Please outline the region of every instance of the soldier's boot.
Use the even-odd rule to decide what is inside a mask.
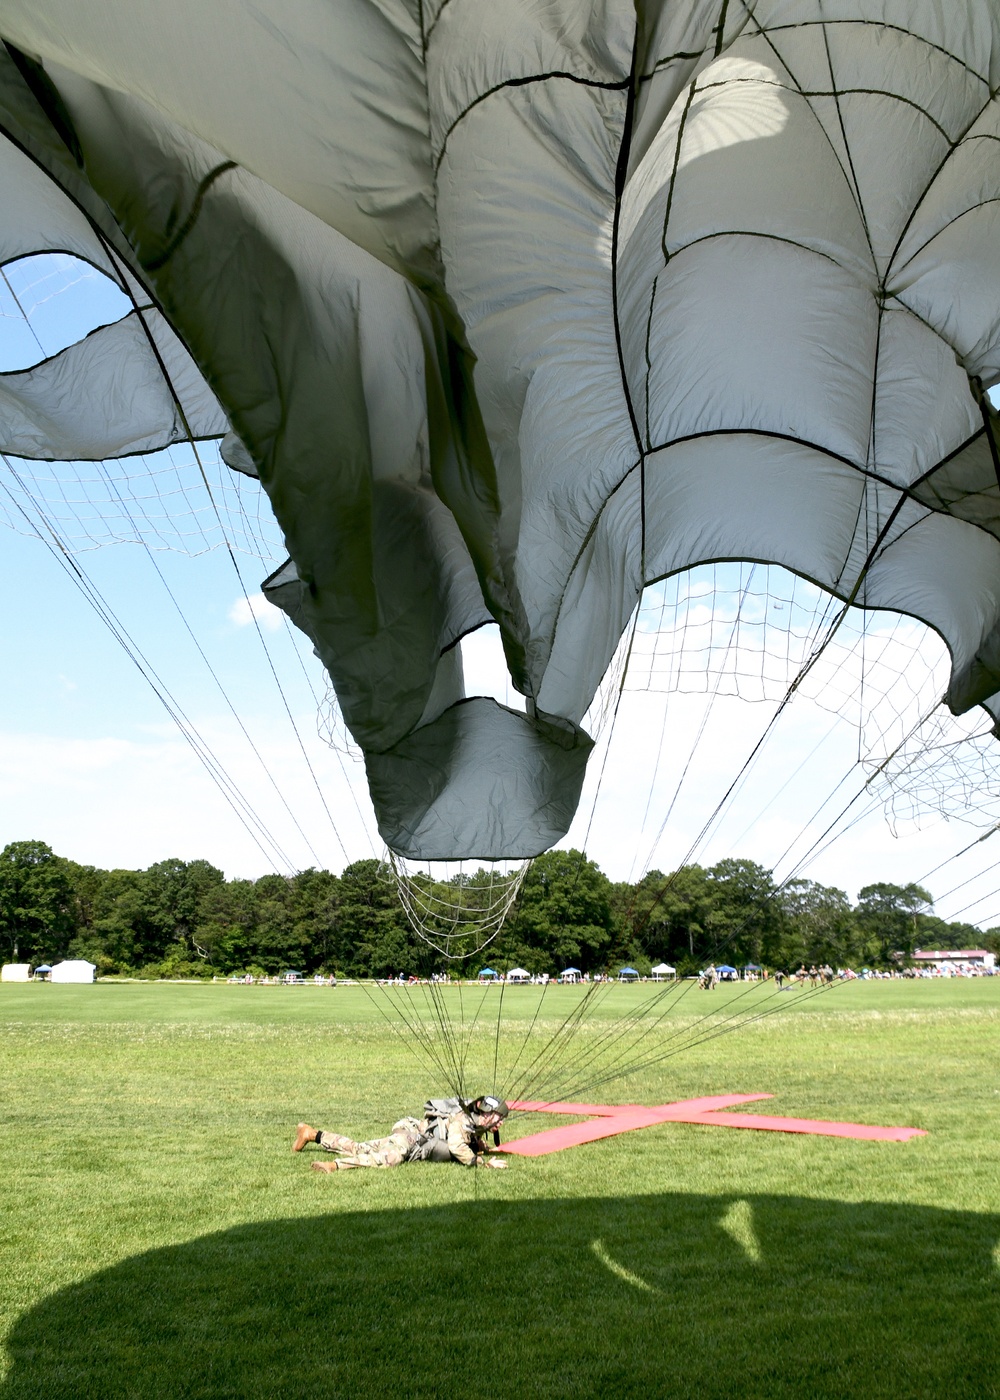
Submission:
[[[319,1131],[313,1128],[306,1123],[300,1122],[297,1129],[297,1134],[292,1148],[293,1152],[300,1152],[304,1147],[310,1143],[317,1142],[319,1137]]]
[[[316,1161],[311,1164],[312,1171],[326,1173],[330,1173],[338,1171],[341,1165],[337,1160],[332,1161]]]

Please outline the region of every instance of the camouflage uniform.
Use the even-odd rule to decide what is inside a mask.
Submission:
[[[356,1167],[383,1168],[401,1165],[408,1160],[412,1151],[429,1133],[428,1120],[409,1117],[395,1123],[389,1136],[364,1142],[357,1142],[343,1135],[324,1131],[319,1134],[316,1145],[338,1156],[337,1169],[347,1169]],[[476,1164],[476,1128],[470,1116],[464,1112],[457,1112],[447,1119],[447,1146],[453,1159],[468,1167]]]

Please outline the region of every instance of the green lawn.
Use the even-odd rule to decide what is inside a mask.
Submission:
[[[367,1136],[446,1088],[392,1032],[363,990],[176,985],[0,986],[0,1325],[5,1351],[0,1397],[441,1395],[458,1388],[500,1396],[1000,1396],[1000,979],[950,983],[887,982],[841,987],[801,1005],[788,993],[780,1014],[703,1044],[594,1095],[598,1101],[655,1103],[710,1093],[772,1092],[763,1112],[925,1127],[929,1135],[900,1145],[666,1124],[489,1173],[428,1165],[321,1177],[288,1151],[297,1119]],[[539,1008],[535,989],[507,989],[499,1051],[491,988],[468,1049],[470,1071],[491,1089],[493,1057],[508,1065]],[[614,987],[574,1044],[580,1056],[650,991]],[[688,994],[656,1034],[663,1037],[731,1004],[732,992]],[[582,992],[561,987],[543,1003],[531,1044],[554,1029]],[[514,1134],[552,1126],[556,1118],[518,1118]],[[461,1009],[471,1025],[481,994],[466,988]]]

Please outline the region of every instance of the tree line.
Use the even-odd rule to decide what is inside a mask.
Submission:
[[[357,977],[426,976],[447,966],[442,956],[414,933],[401,907],[390,870],[375,858],[352,863],[339,874],[311,868],[294,875],[231,880],[206,860],[163,860],[143,870],[104,870],[60,857],[41,841],[17,841],[0,851],[0,948],[3,962],[53,963],[64,958],[84,958],[97,965],[98,973],[170,977],[279,973],[289,969]],[[642,973],[663,959],[684,974],[713,961],[787,968],[829,962],[833,967],[890,966],[907,961],[915,948],[985,947],[1000,952],[1000,928],[985,934],[973,925],[945,922],[934,915],[931,894],[917,885],[871,884],[862,889],[853,905],[844,891],[799,878],[779,888],[769,871],[747,859],[726,859],[709,868],[691,864],[673,872],[649,871],[638,883],[612,882],[589,857],[575,850],[547,852],[533,862],[501,935],[488,948],[488,961],[500,970],[518,965],[533,973],[555,974],[571,964],[585,972],[615,971],[626,961]],[[460,910],[477,904],[475,877],[458,877],[446,886],[425,884]]]

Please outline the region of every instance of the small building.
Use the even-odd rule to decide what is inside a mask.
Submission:
[[[913,961],[917,966],[932,967],[941,972],[953,972],[970,970],[995,971],[996,955],[992,952],[980,949],[970,950],[948,950],[928,951],[916,950],[913,955]]]
[[[53,966],[49,975],[50,983],[93,983],[97,966],[85,960],[65,960]]]
[[[30,964],[5,964],[0,969],[0,982],[28,982],[30,978]]]

